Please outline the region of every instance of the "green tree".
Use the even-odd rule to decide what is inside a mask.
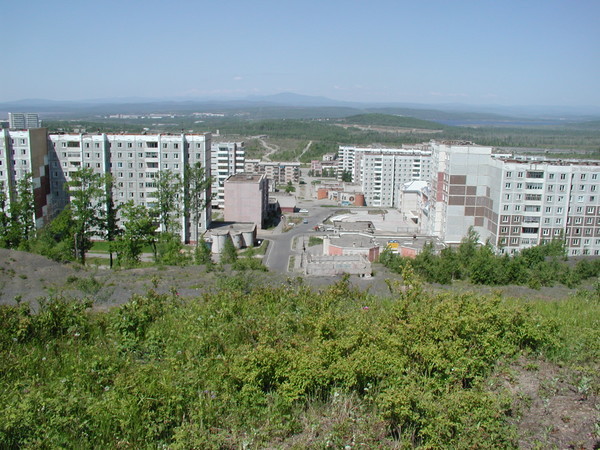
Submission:
[[[182,189],[182,183],[179,175],[170,170],[163,170],[158,173],[158,177],[156,183],[156,191],[151,195],[155,200],[153,211],[161,226],[161,231],[168,234],[178,231],[178,223],[177,221],[180,216],[180,196]]]
[[[352,182],[352,174],[348,171],[343,171],[341,175],[341,181],[346,182]]]
[[[296,190],[294,186],[293,186],[291,181],[288,181],[287,185],[285,187],[285,192],[289,194],[296,191],[294,190]]]
[[[8,198],[3,187],[1,188],[3,197],[0,201],[3,205],[4,216],[1,220],[6,223],[2,227],[3,235],[2,239],[4,246],[11,248],[18,248],[27,249],[29,240],[32,236],[35,229],[35,223],[34,218],[35,210],[33,190],[32,177],[29,172],[24,177],[17,181],[12,197],[12,200],[8,206],[9,217],[5,215],[6,203]]]
[[[236,249],[230,237],[228,236],[224,244],[221,252],[221,256],[220,260],[222,264],[231,264],[235,263],[238,257]]]
[[[65,183],[71,198],[70,203],[70,207],[75,228],[74,238],[76,258],[83,264],[85,263],[85,254],[91,247],[91,237],[100,232],[101,226],[100,211],[106,211],[106,196],[107,176],[96,173],[91,168],[83,168],[71,174],[71,180]]]
[[[10,221],[10,217],[8,213],[7,201],[7,197],[5,189],[5,185],[3,181],[0,181],[0,247],[8,247],[8,237]]]
[[[184,197],[186,206],[185,210],[192,221],[195,228],[195,239],[197,248],[200,241],[199,233],[200,229],[199,223],[201,219],[202,213],[207,207],[211,200],[210,190],[212,179],[206,176],[205,171],[200,162],[193,165],[186,164],[184,171]]]
[[[118,257],[120,262],[126,265],[134,265],[139,263],[142,252],[145,245],[152,245],[156,255],[156,224],[147,208],[141,205],[135,205],[133,201],[129,201],[121,207],[122,216],[125,221],[123,225],[123,233],[116,238],[116,245]]]
[[[109,242],[109,255],[110,267],[113,268],[113,251],[115,246],[114,243],[120,232],[118,221],[118,217],[119,207],[114,204],[113,195],[114,185],[112,176],[108,173],[105,177],[105,207],[99,211],[99,220],[100,228],[103,233],[105,240]]]

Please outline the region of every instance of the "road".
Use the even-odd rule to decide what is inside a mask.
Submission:
[[[297,224],[290,231],[278,234],[259,236],[270,241],[264,263],[270,270],[282,273],[287,273],[289,258],[292,254],[300,254],[302,249],[292,250],[291,246],[294,238],[300,235],[313,233],[314,226],[324,221],[329,216],[334,213],[335,208],[330,208],[319,206],[304,206],[309,212],[307,216],[308,224],[301,223]]]

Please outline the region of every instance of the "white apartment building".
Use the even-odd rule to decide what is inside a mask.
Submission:
[[[46,156],[47,152],[47,130],[43,128],[38,128],[19,131],[11,131],[4,129],[0,130],[0,183],[3,187],[8,202],[6,208],[16,196],[16,187],[18,182],[23,179],[27,174],[31,174],[34,194],[35,208],[35,222],[37,227],[41,227],[50,212],[48,205],[51,199],[49,188],[49,181]]]
[[[8,112],[9,122],[9,128],[12,130],[22,130],[41,127],[41,122],[37,113],[14,113]]]
[[[497,246],[502,250],[510,253],[557,238],[564,238],[570,256],[585,255],[600,255],[600,163],[593,161],[559,161],[545,160],[533,161],[510,159],[502,159],[501,200],[499,210],[500,219]]]
[[[445,242],[452,244],[459,243],[472,226],[479,235],[483,243],[489,239],[493,244],[497,240],[498,209],[500,202],[500,191],[501,169],[496,160],[492,158],[492,148],[476,145],[470,142],[448,141],[437,142],[431,140],[432,157],[432,166],[427,195],[427,202],[423,203],[422,232],[438,237]]]
[[[370,206],[393,207],[397,204],[400,190],[405,183],[417,180],[428,180],[431,175],[431,150],[426,146],[417,145],[400,148],[365,148],[345,146],[340,146],[338,169],[339,177],[344,172],[351,173],[352,181],[361,184],[365,197],[366,204]]]
[[[275,189],[277,185],[286,184],[289,182],[295,183],[299,182],[300,176],[300,169],[301,163],[297,162],[287,162],[261,161],[257,159],[250,159],[245,161],[244,167],[246,172],[258,174],[264,174],[269,181],[269,185],[270,189]]]
[[[210,176],[210,134],[101,134],[52,134],[48,136],[48,154],[47,158],[49,167],[52,211],[60,211],[69,201],[64,183],[70,180],[72,173],[83,167],[92,169],[98,173],[111,173],[114,180],[114,200],[117,205],[133,200],[136,205],[152,206],[154,201],[153,195],[156,190],[155,181],[160,170],[169,170],[184,179],[184,169],[186,164],[195,165],[198,161],[206,169],[206,176]],[[179,217],[182,240],[188,242],[196,242],[195,229],[186,210]],[[209,228],[211,219],[210,202],[199,221],[200,232]],[[185,183],[181,195],[185,194]],[[210,198],[210,190],[205,194]]]
[[[225,181],[229,176],[244,172],[245,166],[245,150],[243,142],[213,142],[211,148],[211,172],[213,180],[212,187],[212,192],[214,196],[212,202],[212,207],[224,208],[224,185]]]

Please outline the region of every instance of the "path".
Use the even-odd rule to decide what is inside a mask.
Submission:
[[[263,147],[268,151],[264,154],[262,158],[267,161],[271,161],[270,156],[271,155],[275,153],[280,149],[278,145],[272,144],[268,144],[264,139],[260,138],[258,138],[258,140]]]
[[[300,155],[298,155],[295,159],[296,162],[299,162],[301,157],[307,152],[312,144],[312,141],[309,141],[306,146],[303,150]]]

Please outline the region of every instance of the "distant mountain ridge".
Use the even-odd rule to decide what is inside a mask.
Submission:
[[[261,96],[256,95],[236,99],[188,98],[155,99],[133,97],[129,98],[95,99],[76,101],[67,101],[40,99],[27,99],[0,103],[0,113],[15,112],[38,112],[45,118],[88,115],[161,113],[168,114],[189,114],[193,112],[216,112],[247,113],[258,118],[339,118],[366,113],[394,114],[412,117],[423,120],[441,121],[462,120],[508,120],[517,118],[579,121],[600,120],[600,107],[594,106],[571,107],[553,106],[522,106],[443,104],[424,104],[389,102],[352,102],[286,92]]]

